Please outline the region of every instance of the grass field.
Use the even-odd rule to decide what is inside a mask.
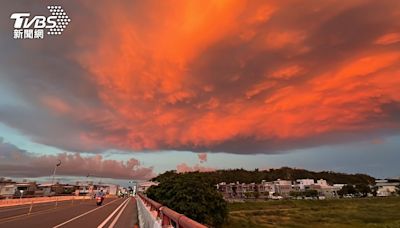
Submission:
[[[393,227],[400,228],[400,197],[389,197],[387,198],[371,198],[349,199],[321,200],[290,200],[236,203],[229,204],[229,221],[223,226],[227,228],[248,227],[254,228],[263,227],[359,227]]]

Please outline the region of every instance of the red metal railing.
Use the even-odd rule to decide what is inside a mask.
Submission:
[[[159,203],[147,197],[141,193],[138,193],[139,196],[147,206],[150,206],[150,210],[154,210],[157,211],[157,216],[161,219],[163,227],[175,224],[175,227],[180,228],[207,228],[207,227],[189,218],[184,215],[177,212],[165,206],[163,206]]]

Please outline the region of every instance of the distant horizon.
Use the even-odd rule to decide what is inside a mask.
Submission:
[[[50,6],[48,1],[4,1],[0,10],[0,154],[0,175],[43,177],[52,173],[56,163],[63,162],[56,174],[67,176],[82,176],[91,175],[114,179],[148,179],[156,174],[175,169],[179,172],[235,168],[262,169],[285,166],[350,173],[364,173],[379,178],[400,176],[400,91],[400,4],[397,0],[377,1],[346,0],[339,3],[335,1],[188,1],[168,2],[123,0],[115,2],[100,0],[94,4],[76,0],[64,1],[57,7]],[[34,18],[38,15],[55,15],[59,16],[60,28],[35,28]],[[29,16],[20,18],[18,12],[29,12]]]
[[[53,183],[70,184],[74,184],[78,182],[84,183],[89,182],[96,184],[102,183],[103,184],[117,184],[126,187],[130,185],[129,181],[137,181],[138,183],[143,182],[150,181],[152,178],[145,180],[122,179],[118,179],[95,177],[90,177],[88,178],[84,176],[79,177],[56,176]],[[331,172],[350,175],[360,174],[365,175],[372,177],[377,180],[382,179],[400,179],[400,176],[385,177],[383,178],[375,177],[365,173],[352,173],[338,172],[331,170],[312,170],[293,167],[286,167],[284,166],[279,168],[269,168],[272,169],[278,169],[287,168],[307,171],[319,173],[324,172]],[[27,183],[28,182],[47,183],[52,183],[52,177],[46,176],[48,177],[4,177],[0,176],[0,178],[10,179],[13,181],[17,180],[17,182],[24,182],[25,179]],[[210,172],[233,170],[238,170],[255,171],[256,168],[252,170],[251,169],[237,168],[231,168],[227,169],[220,169],[212,171],[205,171]],[[162,173],[158,173],[156,177],[166,172],[174,171],[178,173],[177,170],[168,170]],[[265,171],[269,171],[269,169],[259,169],[260,172]],[[189,171],[192,172],[200,172],[198,171]]]

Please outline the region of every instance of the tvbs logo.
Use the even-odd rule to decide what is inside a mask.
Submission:
[[[33,24],[35,29],[36,28],[55,28],[56,26],[56,21],[57,17],[55,16],[50,16],[46,18],[45,16],[36,16],[31,20],[29,20],[30,14],[31,13],[15,13],[11,15],[11,19],[15,19],[14,28],[30,28]]]
[[[51,12],[51,16],[42,16],[42,15],[31,17],[31,13],[13,13],[10,17],[10,19],[14,20],[14,39],[43,39],[45,34],[45,29],[48,35],[61,35],[71,21],[71,20],[61,6],[48,6],[49,11]]]

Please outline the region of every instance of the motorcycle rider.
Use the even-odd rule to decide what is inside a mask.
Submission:
[[[99,204],[99,202],[96,204],[101,205],[104,199],[104,193],[102,189],[96,193],[96,200],[99,196],[101,198],[101,202]]]
[[[96,193],[96,197],[102,197],[103,199],[104,195],[103,189],[102,189]]]

